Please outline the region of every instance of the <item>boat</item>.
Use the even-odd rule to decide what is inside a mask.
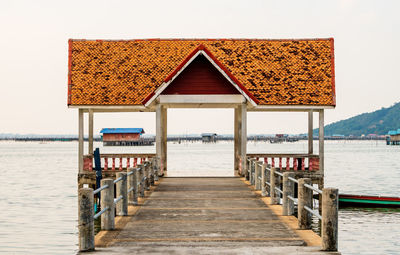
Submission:
[[[400,208],[400,197],[396,197],[376,196],[356,195],[346,194],[339,194],[339,206],[340,208],[347,207],[365,207],[396,208]]]

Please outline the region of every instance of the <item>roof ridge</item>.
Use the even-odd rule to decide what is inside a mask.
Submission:
[[[281,39],[275,38],[147,38],[125,39],[74,39],[70,38],[69,41],[73,41],[75,42],[79,41],[83,41],[110,42],[126,42],[133,41],[131,42],[150,41],[283,41],[281,42],[288,41],[326,41],[333,40],[333,37],[329,37],[325,38],[285,38]]]

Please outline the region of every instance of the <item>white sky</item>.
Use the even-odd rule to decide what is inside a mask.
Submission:
[[[325,1],[321,0],[309,1],[260,1],[252,0],[244,1],[224,0],[200,1],[143,1],[99,1],[70,0],[66,1],[34,1],[0,0],[0,133],[77,134],[77,110],[67,109],[67,42],[69,38],[80,39],[188,38],[320,38],[335,37],[337,108],[326,111],[325,120],[330,123],[364,112],[379,109],[400,101],[400,77],[399,73],[400,47],[400,1],[377,1],[357,0]],[[233,110],[169,110],[168,134],[210,132],[233,133]],[[248,113],[248,133],[297,133],[306,131],[306,114]],[[155,115],[151,113],[108,114],[95,115],[95,134],[103,127],[142,127],[149,133],[155,133]]]

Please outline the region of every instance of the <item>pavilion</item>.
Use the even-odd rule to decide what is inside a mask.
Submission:
[[[300,112],[308,112],[308,154],[295,156],[291,170],[299,168],[297,158],[314,156],[318,158],[317,173],[322,177],[324,172],[324,110],[335,108],[334,38],[322,39],[276,40],[252,39],[158,39],[136,40],[69,40],[68,107],[79,110],[79,172],[84,171],[83,139],[84,133],[83,114],[88,113],[89,137],[89,154],[93,152],[93,114],[100,112],[156,112],[156,153],[161,162],[161,171],[167,173],[167,108],[234,108],[234,136],[235,170],[244,175],[247,157],[247,112],[259,111]],[[313,150],[313,112],[319,114],[319,153],[315,156]]]

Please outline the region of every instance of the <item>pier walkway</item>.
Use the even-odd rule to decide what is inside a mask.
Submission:
[[[92,254],[126,254],[130,253],[151,254],[312,254],[340,254],[336,252],[320,252],[320,238],[310,230],[297,230],[297,220],[292,216],[281,216],[281,205],[267,205],[267,198],[261,197],[259,191],[255,191],[243,178],[235,177],[217,178],[204,178],[163,178],[145,194],[145,198],[139,198],[139,206],[129,206],[128,216],[116,217],[115,231],[101,231],[96,237],[96,251]]]

